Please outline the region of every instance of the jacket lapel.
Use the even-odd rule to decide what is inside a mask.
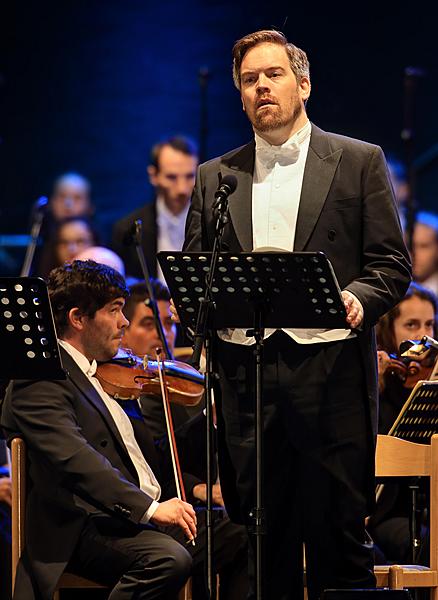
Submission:
[[[255,148],[255,143],[251,142],[245,146],[241,147],[234,154],[223,157],[220,170],[223,177],[228,174],[234,175],[237,179],[237,184],[236,191],[229,198],[229,211],[230,219],[239,242],[241,246],[241,250],[245,252],[250,252],[253,248],[252,215],[252,190]]]
[[[111,431],[114,437],[118,442],[125,454],[129,457],[124,443],[118,429],[115,424],[113,419],[105,404],[92,384],[73,359],[63,348],[59,348],[62,354],[62,361],[69,376],[74,385],[78,388],[81,393],[94,407],[100,414]]]
[[[304,250],[318,219],[328,194],[337,167],[342,154],[342,149],[333,152],[331,148],[329,138],[327,134],[312,124],[311,138],[305,168],[297,221],[294,245],[294,251],[300,251]]]

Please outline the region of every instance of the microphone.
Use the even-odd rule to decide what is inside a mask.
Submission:
[[[237,178],[233,175],[227,175],[223,177],[217,190],[215,193],[215,201],[213,205],[213,212],[218,212],[224,215],[227,211],[228,205],[228,196],[234,192],[237,187]]]
[[[48,203],[48,198],[45,196],[41,196],[41,197],[37,199],[34,203],[32,207],[32,213],[35,214],[35,213],[45,211],[47,207]]]

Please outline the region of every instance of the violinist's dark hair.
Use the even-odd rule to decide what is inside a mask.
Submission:
[[[129,292],[124,279],[115,269],[91,260],[75,260],[51,271],[48,277],[48,287],[57,333],[60,338],[68,328],[68,313],[73,308],[78,308],[83,315],[93,318],[96,312],[108,303],[120,297],[127,298]]]
[[[142,303],[149,299],[149,293],[145,282],[143,281],[130,285],[129,287],[130,294],[126,301],[123,311],[127,319],[131,321],[134,315],[137,304]],[[167,287],[157,279],[151,279],[150,281],[155,298],[157,301],[161,300],[170,301],[171,296]]]
[[[422,300],[429,302],[433,306],[435,318],[434,329],[434,338],[437,334],[437,325],[436,316],[438,311],[437,298],[433,292],[413,281],[409,287],[407,292],[403,299],[393,308],[382,317],[380,319],[376,327],[377,346],[379,350],[383,350],[390,354],[394,354],[398,355],[399,350],[397,347],[394,332],[394,321],[400,314],[400,305],[405,301],[413,297],[417,297]]]
[[[150,165],[156,168],[157,173],[160,169],[160,155],[163,148],[167,146],[188,156],[198,157],[198,148],[196,142],[187,136],[179,135],[163,139],[153,146],[150,155]]]

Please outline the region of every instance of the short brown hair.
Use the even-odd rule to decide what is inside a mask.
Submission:
[[[232,51],[233,61],[233,78],[235,86],[241,91],[240,76],[240,71],[242,62],[245,55],[250,49],[262,43],[270,43],[277,44],[284,47],[289,59],[291,69],[299,83],[303,77],[310,77],[309,66],[309,62],[305,52],[293,44],[289,42],[282,32],[274,30],[262,30],[249,34],[240,39],[235,43]]]

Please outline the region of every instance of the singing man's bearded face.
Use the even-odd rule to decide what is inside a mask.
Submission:
[[[280,45],[266,42],[251,48],[244,56],[241,66],[241,97],[244,109],[255,130],[259,132],[267,132],[282,128],[293,128],[295,123],[305,110],[304,104],[310,94],[310,80],[304,76],[299,83],[291,69],[288,56],[285,49]]]

